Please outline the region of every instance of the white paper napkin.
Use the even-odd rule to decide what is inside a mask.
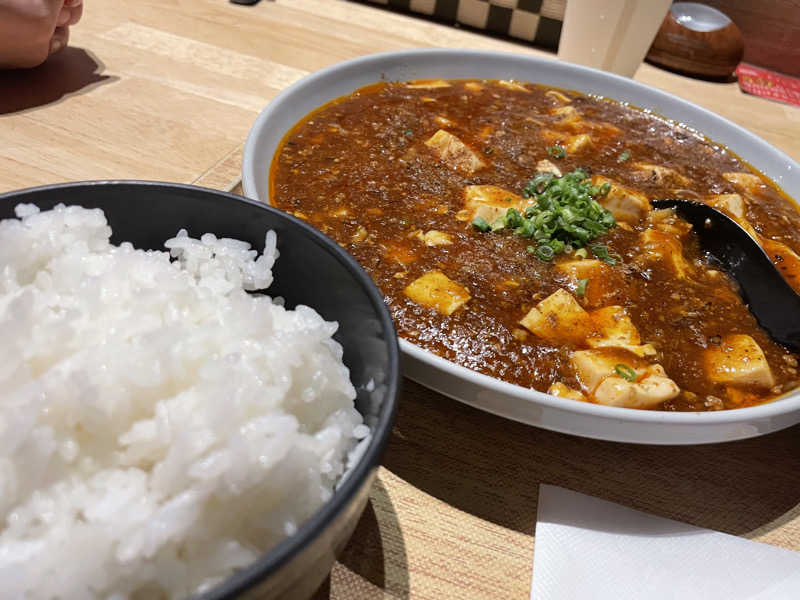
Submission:
[[[549,485],[541,485],[539,494],[531,600],[538,600],[702,600],[800,600],[800,554],[772,546],[650,515],[603,500]]]

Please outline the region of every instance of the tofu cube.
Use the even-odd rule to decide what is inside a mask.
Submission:
[[[785,244],[778,241],[763,237],[757,237],[762,247],[769,256],[773,263],[792,287],[800,294],[800,256]]]
[[[678,278],[685,279],[692,268],[682,254],[682,245],[679,238],[674,234],[663,231],[648,228],[641,234],[640,239],[645,260],[661,262]]]
[[[579,345],[583,344],[588,336],[595,333],[594,325],[589,315],[571,294],[563,289],[559,289],[532,308],[520,322],[521,325],[542,339],[553,342],[564,342]]]
[[[524,92],[529,93],[530,91],[525,86],[518,82],[513,80],[498,80],[497,84],[507,89],[511,90]]]
[[[565,143],[565,148],[568,154],[576,154],[592,146],[592,138],[587,134],[578,134],[566,138]]]
[[[574,106],[568,105],[570,106],[563,106],[549,110],[551,114],[560,118],[556,123],[559,125],[564,125],[578,123],[582,120],[581,114],[576,110]]]
[[[678,386],[668,378],[660,365],[650,365],[634,354],[624,349],[612,348],[600,348],[573,352],[570,357],[571,362],[590,399],[603,405],[632,408],[650,408],[675,397],[681,392]],[[633,369],[636,375],[636,381],[629,381],[618,374],[616,369],[619,364]]]
[[[471,221],[477,217],[481,217],[490,224],[499,218],[504,217],[509,208],[514,208],[522,212],[528,206],[529,202],[520,196],[501,187],[490,185],[472,185],[466,187],[464,193],[464,209],[456,214],[456,219],[464,221]]]
[[[569,260],[557,263],[554,267],[556,271],[566,278],[570,285],[571,289],[576,289],[580,280],[585,279],[589,280],[585,290],[583,299],[587,307],[599,307],[615,298],[622,286],[622,280],[618,273],[605,263],[597,259],[585,259],[581,260]]]
[[[430,230],[424,233],[420,229],[414,233],[414,237],[427,246],[432,247],[453,244],[452,236],[448,233],[437,230]]]
[[[734,193],[732,194],[725,194],[713,195],[706,198],[706,202],[710,205],[725,212],[736,220],[738,224],[750,234],[755,239],[760,242],[763,240],[746,217],[746,210],[747,204],[743,197],[739,194]]]
[[[708,204],[725,212],[736,219],[745,219],[745,204],[743,198],[738,194],[734,193],[732,194],[725,194],[713,195],[707,198]]]
[[[405,293],[410,299],[419,304],[436,309],[440,314],[449,315],[462,306],[471,298],[467,289],[449,278],[441,271],[435,270],[427,273],[414,281],[405,288]]]
[[[609,306],[589,313],[598,332],[597,336],[587,338],[587,345],[592,348],[609,347],[623,348],[641,357],[655,355],[655,348],[649,344],[641,344],[640,334],[624,308],[620,306]]]
[[[462,171],[471,174],[480,169],[486,166],[479,156],[456,136],[442,129],[440,129],[430,138],[424,144],[432,149],[439,159],[453,169]]]
[[[582,392],[573,389],[560,382],[557,382],[552,384],[548,390],[548,394],[559,397],[567,398],[572,400],[581,401],[586,401],[586,397]]]
[[[632,163],[632,167],[638,171],[641,178],[663,185],[685,186],[691,183],[690,179],[684,176],[673,169],[650,163],[642,162]]]
[[[442,79],[428,79],[424,80],[418,80],[410,81],[405,84],[407,88],[414,89],[433,89],[451,87],[451,84]]]
[[[599,203],[609,210],[618,221],[637,223],[653,209],[645,195],[602,176],[592,176],[592,183],[597,186],[601,186],[607,182],[611,187],[607,195],[599,199]]]
[[[596,326],[600,335],[598,339],[604,339],[607,343],[598,345],[605,345],[628,344],[636,345],[641,343],[640,335],[624,308],[620,306],[611,306],[592,311],[590,315]]]
[[[768,389],[774,385],[774,379],[763,351],[751,336],[742,334],[731,334],[723,337],[719,346],[709,346],[704,353],[704,359],[705,369],[710,379],[717,383],[735,386],[754,386]]]
[[[617,376],[612,376],[607,378],[595,389],[594,398],[598,403],[609,406],[640,409],[645,409],[654,407],[677,396],[681,392],[674,381],[665,376],[655,375],[649,375],[634,383]]]
[[[732,183],[741,189],[750,193],[755,193],[766,185],[763,181],[757,174],[746,172],[728,172],[722,174],[723,178]]]
[[[597,348],[595,349],[574,351],[570,356],[570,361],[583,387],[591,394],[594,390],[605,378],[616,374],[615,367],[620,364],[624,364],[634,369],[637,374],[637,378],[642,375],[643,369],[648,365],[642,359],[625,350],[614,348]]]
[[[651,211],[648,215],[646,221],[647,226],[663,232],[671,234],[681,239],[686,238],[692,231],[692,225],[678,216],[673,208],[668,209],[660,209]]]
[[[544,159],[537,162],[536,167],[536,171],[539,173],[550,173],[557,177],[561,177],[562,173],[560,169],[554,164],[550,160]]]
[[[583,130],[585,131],[584,123],[582,115],[576,110],[574,106],[569,105],[567,106],[560,106],[551,110],[550,114],[560,118],[553,124],[560,129],[567,129],[576,132]]]
[[[565,104],[571,103],[571,99],[565,95],[561,92],[556,90],[549,90],[544,94],[549,98],[555,101]]]

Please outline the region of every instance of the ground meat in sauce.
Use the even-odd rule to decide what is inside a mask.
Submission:
[[[571,344],[549,344],[533,335],[521,335],[519,321],[534,304],[568,284],[553,266],[561,259],[543,263],[526,251],[531,242],[505,231],[486,235],[454,217],[464,204],[465,185],[497,185],[518,195],[536,172],[538,162],[547,158],[565,173],[579,167],[640,191],[651,199],[669,197],[704,198],[712,194],[738,193],[745,198],[746,218],[759,234],[784,243],[796,252],[800,245],[800,213],[767,180],[758,190],[746,192],[721,176],[727,172],[752,172],[751,168],[726,149],[690,130],[648,113],[607,100],[565,91],[566,103],[541,85],[525,84],[525,91],[490,81],[452,81],[448,87],[411,88],[399,83],[381,83],[361,89],[312,113],[289,133],[276,154],[271,173],[271,198],[274,205],[308,221],[344,246],[366,268],[384,294],[401,336],[447,359],[490,376],[545,392],[555,381],[580,388],[568,356],[576,349]],[[758,327],[727,276],[711,270],[690,235],[684,243],[683,256],[695,269],[693,277],[681,280],[661,264],[641,261],[641,223],[629,228],[617,227],[598,240],[621,255],[624,264],[614,265],[615,292],[605,303],[624,306],[645,341],[656,347],[656,360],[681,389],[680,395],[657,406],[663,410],[702,411],[758,404],[798,385],[797,358],[775,343]],[[737,393],[708,379],[703,366],[702,353],[728,334],[749,334],[764,351],[776,383],[771,389],[744,388]],[[439,270],[470,291],[469,302],[448,316],[414,302],[403,292],[407,285],[431,270]],[[424,142],[442,128],[468,145],[486,166],[471,173],[452,168],[438,159]],[[582,132],[591,136],[591,145],[555,160],[546,150]],[[428,246],[414,236],[433,229],[450,235],[450,245]],[[668,167],[685,179],[673,179],[633,167],[638,162]],[[555,109],[572,106],[582,119],[571,124]]]

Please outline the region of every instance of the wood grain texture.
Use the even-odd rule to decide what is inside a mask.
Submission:
[[[695,31],[683,26],[669,10],[647,54],[647,58],[650,62],[685,73],[714,78],[730,78],[742,59],[744,49],[742,34],[735,23],[729,21],[725,27],[711,32]]]
[[[377,482],[357,530],[316,599],[524,599],[529,595],[539,483],[555,484],[656,514],[800,551],[800,426],[751,441],[684,448],[645,447],[587,440],[528,427],[474,410],[406,380],[397,420]],[[433,45],[497,49],[547,55],[539,50],[352,3],[329,0],[279,0],[248,8],[217,0],[106,0],[88,5],[85,19],[73,34],[75,49],[41,72],[0,76],[0,181],[0,191],[67,180],[111,177],[160,179],[198,183],[227,191],[239,181],[243,141],[259,109],[296,77],[335,62],[374,51]],[[800,160],[800,110],[741,94],[735,84],[699,82],[643,64],[636,79],[698,103],[754,131],[795,158]]]
[[[327,584],[314,598],[418,598],[428,600],[443,598],[527,598],[529,594],[539,483],[553,484],[625,505],[653,514],[800,551],[800,426],[763,437],[734,443],[688,447],[647,447],[588,440],[532,428],[474,410],[406,380],[397,421],[368,511]],[[375,537],[369,524],[372,513],[379,515],[381,551],[364,542]],[[362,596],[345,594],[366,580],[373,585]]]

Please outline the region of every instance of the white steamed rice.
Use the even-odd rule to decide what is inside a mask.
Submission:
[[[277,254],[275,233],[269,231],[261,257],[244,242],[205,235],[198,241],[182,231],[165,244],[171,253],[136,250],[128,242],[114,247],[103,211],[70,206],[42,212],[30,205],[19,205],[16,218],[0,222],[0,566],[0,598],[144,598],[181,597],[216,584],[293,532],[331,496],[336,482],[367,441],[368,431],[354,405],[355,392],[341,358],[343,349],[331,338],[337,327],[304,305],[288,311],[277,300],[244,292],[269,287]]]

